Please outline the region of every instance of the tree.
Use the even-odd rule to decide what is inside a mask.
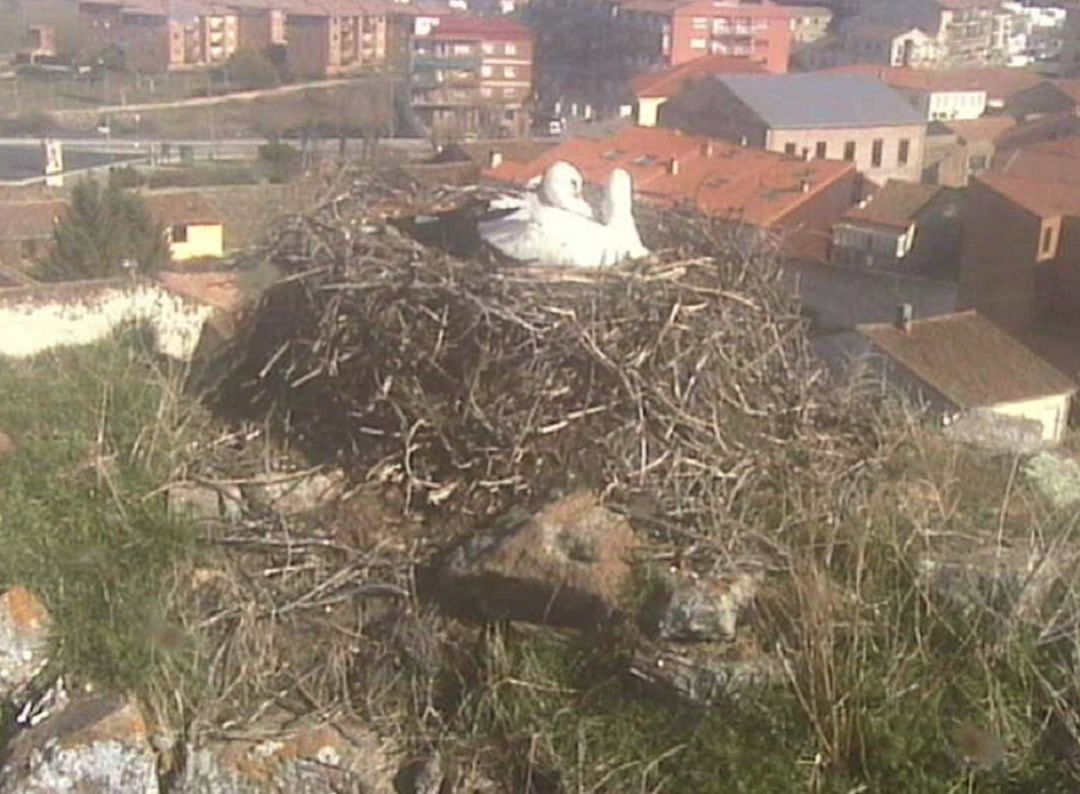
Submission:
[[[170,252],[163,228],[151,215],[141,197],[115,186],[102,187],[92,178],[81,182],[74,188],[69,206],[55,228],[52,249],[39,270],[39,277],[47,281],[59,281],[115,277],[133,269],[141,274],[156,272],[170,263]]]
[[[271,182],[277,184],[286,183],[298,172],[301,162],[301,153],[295,147],[283,142],[273,141],[259,146],[258,153],[259,160]]]
[[[249,49],[239,49],[232,54],[225,65],[225,72],[229,83],[232,87],[250,90],[266,88],[276,86],[280,81],[280,75],[273,63],[267,56],[255,50]]]

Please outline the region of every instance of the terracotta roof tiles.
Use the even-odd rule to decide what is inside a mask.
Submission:
[[[634,92],[640,98],[665,98],[674,96],[682,90],[688,81],[713,74],[748,73],[762,73],[766,71],[763,65],[745,58],[722,55],[708,55],[662,71],[639,74],[633,81]]]
[[[588,183],[603,185],[614,168],[622,167],[632,175],[636,192],[645,200],[665,206],[691,201],[706,214],[735,217],[766,228],[778,222],[820,190],[854,171],[851,163],[828,160],[801,161],[779,154],[657,128],[633,127],[605,139],[572,139],[527,163],[505,163],[484,173],[492,179],[521,184],[540,174],[555,160],[566,160],[580,169]]]

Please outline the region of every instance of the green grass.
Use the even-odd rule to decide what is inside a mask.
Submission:
[[[176,426],[185,409],[179,401],[176,376],[155,362],[148,342],[140,333],[128,332],[122,338],[87,347],[63,349],[23,362],[0,361],[0,428],[14,438],[19,449],[0,463],[0,586],[26,585],[43,595],[56,623],[54,660],[65,673],[109,687],[140,688],[169,650],[158,640],[169,626],[168,592],[171,572],[194,554],[196,539],[192,526],[168,517],[163,496],[152,494],[168,477],[181,438]]]

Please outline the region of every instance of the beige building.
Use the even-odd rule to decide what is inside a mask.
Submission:
[[[915,321],[910,318],[910,307],[902,307],[896,323],[859,326],[858,331],[882,359],[878,362],[884,385],[908,396],[958,437],[987,446],[1023,450],[1059,444],[1067,428],[1071,401],[1078,384],[989,320],[972,311]]]
[[[832,159],[853,162],[863,177],[878,185],[890,179],[912,182],[921,181],[926,124],[916,109],[893,90],[869,76],[838,73],[807,73],[782,75],[730,75],[698,81],[663,108],[662,124],[696,134],[709,135],[742,144],[779,152],[802,159]]]

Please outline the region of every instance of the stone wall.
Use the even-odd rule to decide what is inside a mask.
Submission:
[[[90,344],[106,338],[122,325],[133,322],[146,322],[154,329],[160,353],[186,362],[192,358],[206,322],[216,309],[171,292],[157,282],[146,280],[106,280],[42,285],[0,291],[0,357],[26,358],[55,347]]]

